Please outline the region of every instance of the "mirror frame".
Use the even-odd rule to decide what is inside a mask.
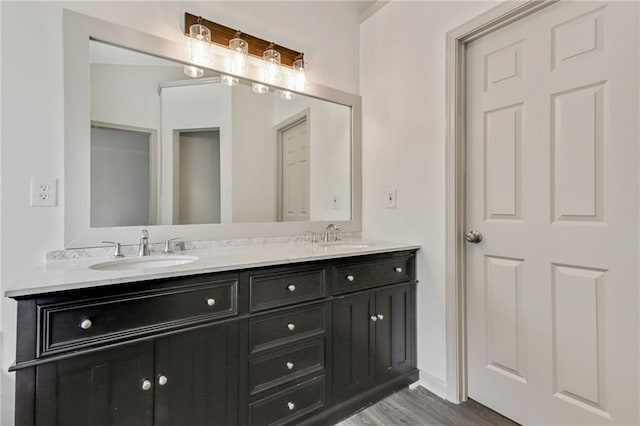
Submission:
[[[212,240],[277,236],[304,234],[308,231],[320,232],[330,223],[338,224],[344,232],[360,232],[362,228],[361,96],[308,82],[308,88],[299,94],[351,107],[352,115],[351,164],[351,220],[336,221],[282,222],[176,225],[161,225],[90,228],[90,141],[90,89],[89,40],[95,40],[190,65],[189,43],[172,41],[64,9],[63,13],[64,43],[64,108],[65,160],[64,187],[60,198],[64,207],[64,248],[82,248],[103,246],[102,240],[118,241],[123,244],[138,244],[141,228],[148,228],[152,242],[157,243],[170,238],[179,237],[185,241]],[[245,80],[257,81],[257,71],[252,69],[249,78],[239,77]],[[216,72],[221,72],[215,68],[196,66]],[[273,87],[296,92],[288,88],[272,85]]]

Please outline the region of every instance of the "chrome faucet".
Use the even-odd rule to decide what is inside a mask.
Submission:
[[[333,224],[329,224],[325,229],[325,230],[323,234],[323,242],[329,242],[330,240],[330,235],[332,228],[335,232],[334,242],[335,241],[339,241],[339,237],[338,237],[340,230],[341,230],[339,226]]]
[[[141,233],[141,236],[139,246],[138,256],[148,256],[150,255],[148,243],[149,234],[147,230],[143,229]]]

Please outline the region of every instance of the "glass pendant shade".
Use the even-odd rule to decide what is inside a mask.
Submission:
[[[204,74],[204,70],[200,68],[193,66],[188,65],[184,65],[184,73],[188,76],[192,78],[199,78],[203,76]]]
[[[269,92],[269,86],[263,84],[257,83],[253,83],[252,88],[253,92],[260,94],[264,94]]]
[[[307,65],[302,54],[293,62],[293,69],[294,73],[293,78],[293,86],[294,90],[300,91],[304,91],[306,87],[306,69]]]
[[[274,84],[279,83],[281,76],[280,67],[281,61],[281,57],[280,53],[273,48],[273,43],[263,52],[263,81],[267,83]]]
[[[239,37],[240,33],[238,32],[229,42],[230,58],[229,56],[228,71],[231,73],[238,75],[245,75],[248,71],[248,43]]]
[[[283,99],[287,100],[291,100],[295,99],[296,96],[295,93],[289,91],[283,90],[280,93],[280,97]]]
[[[239,80],[237,78],[227,75],[223,75],[225,74],[221,75],[221,82],[226,85],[230,87],[231,87],[235,86],[239,84]]]
[[[192,62],[203,65],[207,65],[212,63],[211,50],[211,33],[208,28],[200,24],[195,24],[190,26],[190,37],[191,58]]]

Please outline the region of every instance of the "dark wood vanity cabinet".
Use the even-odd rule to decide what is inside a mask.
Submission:
[[[16,371],[16,425],[240,425],[329,424],[417,379],[415,364],[415,258],[413,250],[245,270],[140,282],[18,298],[18,357],[12,369]]]
[[[342,296],[334,302],[333,325],[334,359],[334,397],[341,399],[350,397],[370,388],[376,384],[383,383],[408,371],[414,367],[414,340],[411,335],[414,331],[413,294],[411,285],[396,285],[391,287],[375,291],[362,292],[347,296]]]

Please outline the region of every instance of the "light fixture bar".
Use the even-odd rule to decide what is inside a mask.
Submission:
[[[198,23],[206,27],[211,31],[211,41],[226,48],[229,46],[229,41],[235,37],[237,30],[225,26],[208,20],[201,17],[199,23],[198,20],[199,16],[185,12],[185,35],[189,36],[189,29],[191,25]],[[271,42],[265,40],[242,32],[242,39],[248,42],[249,48],[249,55],[262,59],[263,52],[270,46]],[[281,55],[281,64],[289,67],[293,67],[295,60],[302,53],[276,44],[274,47]]]

